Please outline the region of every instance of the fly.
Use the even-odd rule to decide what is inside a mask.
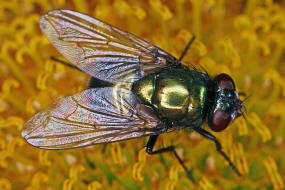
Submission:
[[[91,78],[87,89],[77,94],[58,100],[45,110],[38,113],[25,123],[21,134],[29,144],[42,149],[66,149],[82,147],[102,143],[108,143],[142,137],[149,136],[145,151],[150,154],[158,154],[166,152],[172,152],[182,166],[190,179],[195,182],[190,170],[188,170],[175,150],[174,146],[153,150],[156,140],[160,134],[180,129],[189,128],[215,143],[217,150],[227,161],[235,173],[240,177],[240,172],[222,150],[222,146],[213,134],[202,128],[202,124],[206,122],[211,130],[217,132],[223,131],[233,121],[242,114],[243,103],[239,98],[234,82],[228,74],[220,74],[212,78],[205,72],[200,72],[195,69],[188,69],[180,63],[193,41],[194,37],[190,40],[181,56],[177,59],[168,53],[154,45],[141,39],[134,35],[123,31],[99,20],[71,10],[52,10],[41,17],[40,24],[41,29],[46,35],[49,40],[62,55],[72,63],[65,64],[89,74]]]

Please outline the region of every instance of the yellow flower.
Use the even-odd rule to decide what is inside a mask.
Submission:
[[[194,0],[177,0],[169,1],[155,0],[143,1],[121,0],[117,1],[105,0],[12,0],[8,1],[2,0],[0,6],[0,189],[189,189],[198,186],[203,189],[284,189],[285,163],[285,108],[285,56],[285,4],[281,1],[261,0],[236,1]],[[179,57],[193,33],[197,38],[184,60],[186,65],[190,62],[199,68],[201,65],[212,76],[224,71],[234,78],[238,89],[250,96],[246,102],[247,120],[240,118],[235,122],[222,134],[215,134],[221,141],[225,150],[244,175],[240,178],[236,177],[224,160],[216,151],[213,143],[195,134],[182,131],[161,135],[155,149],[171,143],[177,147],[177,152],[183,159],[187,167],[193,168],[193,173],[198,182],[195,186],[186,176],[172,154],[163,154],[159,156],[148,156],[143,153],[147,138],[136,139],[106,146],[100,145],[72,150],[50,151],[39,150],[25,143],[20,132],[24,122],[34,114],[43,109],[60,97],[67,96],[84,89],[88,79],[87,75],[52,61],[49,56],[64,59],[48,41],[39,28],[39,17],[51,9],[70,9],[85,13],[105,21],[126,31],[133,33],[158,46],[175,56]]]

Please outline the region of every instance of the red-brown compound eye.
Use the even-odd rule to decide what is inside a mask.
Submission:
[[[221,89],[228,89],[235,90],[235,86],[234,82],[230,76],[226,74],[222,73],[223,74],[219,74],[216,78],[217,83],[217,87]]]
[[[209,126],[210,126],[211,129],[216,132],[219,132],[225,129],[230,124],[231,120],[232,120],[231,115],[230,115],[223,111],[219,110],[215,110],[213,114],[212,119]]]

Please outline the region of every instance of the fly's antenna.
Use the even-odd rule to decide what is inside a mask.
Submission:
[[[193,36],[187,44],[182,54],[179,59],[180,63],[181,62],[183,58],[189,49],[191,45],[194,41],[195,40],[195,36],[193,34]]]
[[[249,99],[252,95],[251,93],[250,95],[246,96],[244,100],[242,101],[245,102],[249,100]]]
[[[246,117],[247,111],[247,107],[246,109],[245,102],[253,95],[251,94],[247,96],[246,93],[242,92],[237,93],[240,95],[238,96],[241,96],[246,97],[242,100],[239,100],[240,102],[241,107],[242,105],[241,116],[243,116],[243,118],[247,121],[248,121]]]
[[[249,100],[249,98],[253,95],[251,94],[247,96],[244,92],[242,92],[237,93],[241,96],[242,96],[246,97],[242,100],[240,100],[242,105],[243,105],[245,105],[245,102]],[[246,107],[244,106],[245,110],[245,114],[246,112],[247,114]]]
[[[60,63],[69,67],[77,70],[82,72],[82,70],[81,70],[77,67],[71,64],[64,61],[58,59],[52,56],[51,55],[50,59],[56,62]]]

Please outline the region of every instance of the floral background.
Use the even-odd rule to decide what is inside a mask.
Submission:
[[[74,189],[168,189],[231,189],[235,190],[246,189],[284,189],[285,163],[285,100],[285,1],[259,0],[150,0],[146,1],[124,0],[0,0],[0,189],[50,190],[55,189],[69,190]],[[246,119],[240,117],[224,132],[215,134],[222,143],[226,151],[242,173],[242,177],[237,177],[221,156],[216,152],[214,144],[196,134],[182,131],[161,135],[156,148],[174,144],[187,167],[193,169],[193,174],[198,183],[192,184],[172,154],[150,156],[146,154],[144,148],[148,138],[137,139],[107,145],[104,150],[102,145],[71,150],[53,151],[40,150],[27,144],[21,137],[21,128],[27,119],[57,99],[74,93],[84,89],[89,77],[85,74],[52,61],[50,56],[65,60],[48,41],[39,29],[39,17],[51,9],[64,9],[79,11],[100,19],[106,22],[137,35],[178,57],[193,34],[198,37],[184,59],[186,65],[190,62],[198,66],[202,66],[213,76],[224,71],[232,76],[239,91],[250,95],[246,102]]]

